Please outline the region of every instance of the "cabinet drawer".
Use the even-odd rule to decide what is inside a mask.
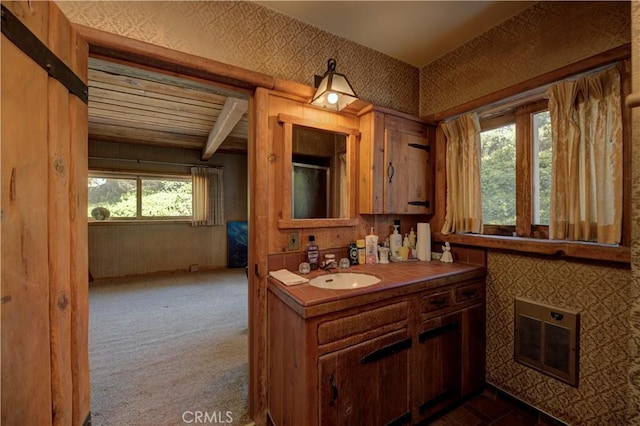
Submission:
[[[477,282],[479,283],[475,283],[459,287],[456,290],[456,298],[455,296],[456,303],[462,303],[481,299],[483,295],[482,288],[482,283]]]
[[[378,330],[384,333],[384,326],[407,321],[408,311],[408,303],[405,301],[394,304],[343,317],[325,322],[318,326],[318,344],[322,345],[374,330]]]
[[[422,313],[427,313],[435,311],[446,308],[453,304],[452,292],[449,290],[445,291],[423,296],[422,301]]]

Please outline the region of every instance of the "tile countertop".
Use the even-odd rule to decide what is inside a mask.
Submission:
[[[478,265],[458,262],[450,263],[444,263],[437,261],[418,261],[414,262],[369,265],[355,265],[346,270],[337,269],[330,272],[342,272],[363,273],[373,275],[381,279],[380,283],[370,286],[357,289],[337,290],[314,287],[307,283],[297,285],[287,286],[269,275],[267,288],[300,315],[305,318],[371,303],[416,292],[437,288],[446,285],[473,279],[484,278],[486,274],[486,268]],[[315,271],[305,276],[310,279],[328,273],[324,271]]]

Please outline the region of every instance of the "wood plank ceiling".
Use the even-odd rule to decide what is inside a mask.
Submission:
[[[187,149],[200,150],[203,159],[209,159],[214,152],[237,153],[246,153],[248,133],[247,96],[206,83],[167,75],[94,58],[90,58],[88,79],[89,93],[89,139],[95,141],[121,142]]]

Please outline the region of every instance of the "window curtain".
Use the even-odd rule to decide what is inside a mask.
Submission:
[[[620,77],[616,68],[610,68],[596,75],[584,77],[578,80],[560,82],[549,88],[547,92],[551,122],[553,146],[550,219],[549,233],[550,239],[590,241],[606,244],[619,243],[621,238],[622,216],[622,152],[622,127]]]
[[[444,224],[441,230],[443,234],[468,232],[477,233],[482,233],[482,203],[480,173],[480,127],[477,115],[472,113],[457,118],[449,122],[444,122],[440,125],[447,140],[446,149],[446,211]]]
[[[192,180],[192,201],[193,213],[192,226],[202,226],[225,225],[224,214],[223,169],[198,166],[191,168]]]

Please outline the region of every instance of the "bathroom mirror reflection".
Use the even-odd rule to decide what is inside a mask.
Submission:
[[[299,219],[348,218],[347,135],[299,125],[293,125],[292,132],[291,158],[292,164],[291,219]]]

